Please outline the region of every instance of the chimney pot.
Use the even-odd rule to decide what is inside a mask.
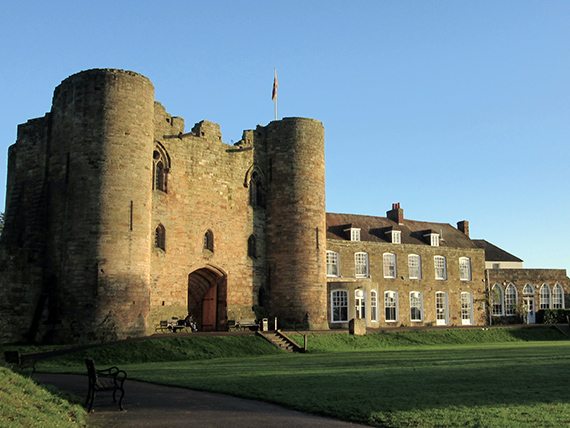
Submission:
[[[387,218],[399,224],[403,224],[403,209],[400,208],[400,203],[393,203],[392,206],[392,210],[388,211],[387,214]]]
[[[457,229],[462,232],[468,237],[469,237],[469,222],[465,220],[464,220],[457,223]]]

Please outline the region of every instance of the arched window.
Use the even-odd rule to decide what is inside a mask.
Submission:
[[[421,292],[412,291],[414,292],[410,292],[410,322],[421,322],[423,319],[423,296]]]
[[[385,315],[385,322],[394,322],[398,321],[398,296],[397,292],[393,291],[387,291],[384,293]]]
[[[545,283],[541,286],[540,293],[540,309],[549,309],[551,306],[551,291],[549,285]]]
[[[552,308],[555,309],[563,309],[564,307],[564,293],[563,289],[561,285],[557,283],[554,287],[552,293]]]
[[[370,295],[370,318],[371,322],[377,322],[378,320],[378,294],[376,290],[371,290]]]
[[[250,194],[249,197],[249,202],[252,207],[265,207],[265,194],[262,180],[261,175],[257,171],[253,171],[250,178],[249,187]]]
[[[339,263],[338,252],[336,252],[328,250],[326,253],[327,271],[327,276],[330,277],[338,277],[339,275]]]
[[[361,289],[357,289],[356,291],[355,289],[355,318],[358,319],[366,319],[366,293],[365,291]]]
[[[248,239],[248,256],[253,259],[257,258],[257,256],[256,239],[254,235],[250,235]]]
[[[355,255],[355,278],[369,278],[368,263],[368,253],[362,252],[356,252]]]
[[[492,288],[491,293],[492,311],[492,315],[497,316],[502,316],[504,313],[504,293],[502,288],[497,282]]]
[[[507,287],[505,291],[505,315],[516,315],[516,310],[518,303],[518,297],[516,288],[511,282]]]
[[[169,158],[165,150],[162,146],[157,146],[153,153],[153,189],[161,191],[167,193],[167,181],[168,173],[170,170],[170,163]]]
[[[338,322],[348,322],[348,292],[345,290],[336,290],[331,293],[331,320],[333,323]]]
[[[441,256],[435,256],[434,259],[435,279],[438,279],[443,280],[447,279],[446,272],[446,261],[445,257]]]
[[[461,309],[462,325],[473,325],[473,311],[472,304],[473,300],[472,293],[466,292],[461,292]]]
[[[436,292],[435,299],[436,297],[436,325],[448,325],[448,294],[445,292]]]
[[[408,257],[409,278],[412,279],[421,279],[421,255],[411,254]]]
[[[523,294],[534,294],[534,289],[532,285],[528,283],[527,283],[524,288],[523,290]]]
[[[164,225],[160,224],[156,227],[155,232],[155,247],[160,249],[165,250],[165,230]]]
[[[384,253],[383,258],[383,262],[384,278],[396,278],[397,274],[396,265],[396,255],[392,253]]]
[[[210,230],[209,230],[205,233],[204,238],[204,249],[209,251],[214,252],[214,236],[212,231]]]
[[[460,280],[466,281],[470,281],[471,279],[471,268],[470,259],[466,257],[461,257],[460,259],[459,257],[460,276]]]

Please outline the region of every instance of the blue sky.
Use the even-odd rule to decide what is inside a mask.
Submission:
[[[394,202],[400,202],[406,218],[454,224],[462,219],[470,221],[471,237],[485,239],[525,260],[525,267],[570,268],[569,193],[570,121],[570,2],[562,1],[251,1],[20,1],[0,1],[0,76],[2,80],[0,112],[0,171],[5,171],[7,147],[15,142],[17,125],[49,112],[54,88],[67,76],[89,68],[117,68],[133,70],[147,76],[156,86],[155,96],[171,114],[185,118],[187,129],[203,118],[220,124],[225,142],[239,141],[243,130],[268,123],[275,117],[271,94],[274,67],[279,75],[278,117],[303,116],[323,121],[326,131],[327,211],[384,216]],[[5,172],[0,172],[0,208],[4,208]]]

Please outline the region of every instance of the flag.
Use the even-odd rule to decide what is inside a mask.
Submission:
[[[277,97],[277,92],[278,84],[276,72],[276,68],[275,71],[275,73],[273,86],[272,97],[272,101],[275,101]]]

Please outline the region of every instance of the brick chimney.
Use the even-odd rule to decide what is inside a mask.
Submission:
[[[387,218],[399,224],[403,224],[404,217],[403,213],[403,209],[400,208],[400,204],[399,202],[397,203],[393,203],[392,206],[392,210],[388,211],[387,212]]]
[[[465,220],[464,220],[457,223],[457,229],[462,232],[468,237],[469,237],[469,222]]]

